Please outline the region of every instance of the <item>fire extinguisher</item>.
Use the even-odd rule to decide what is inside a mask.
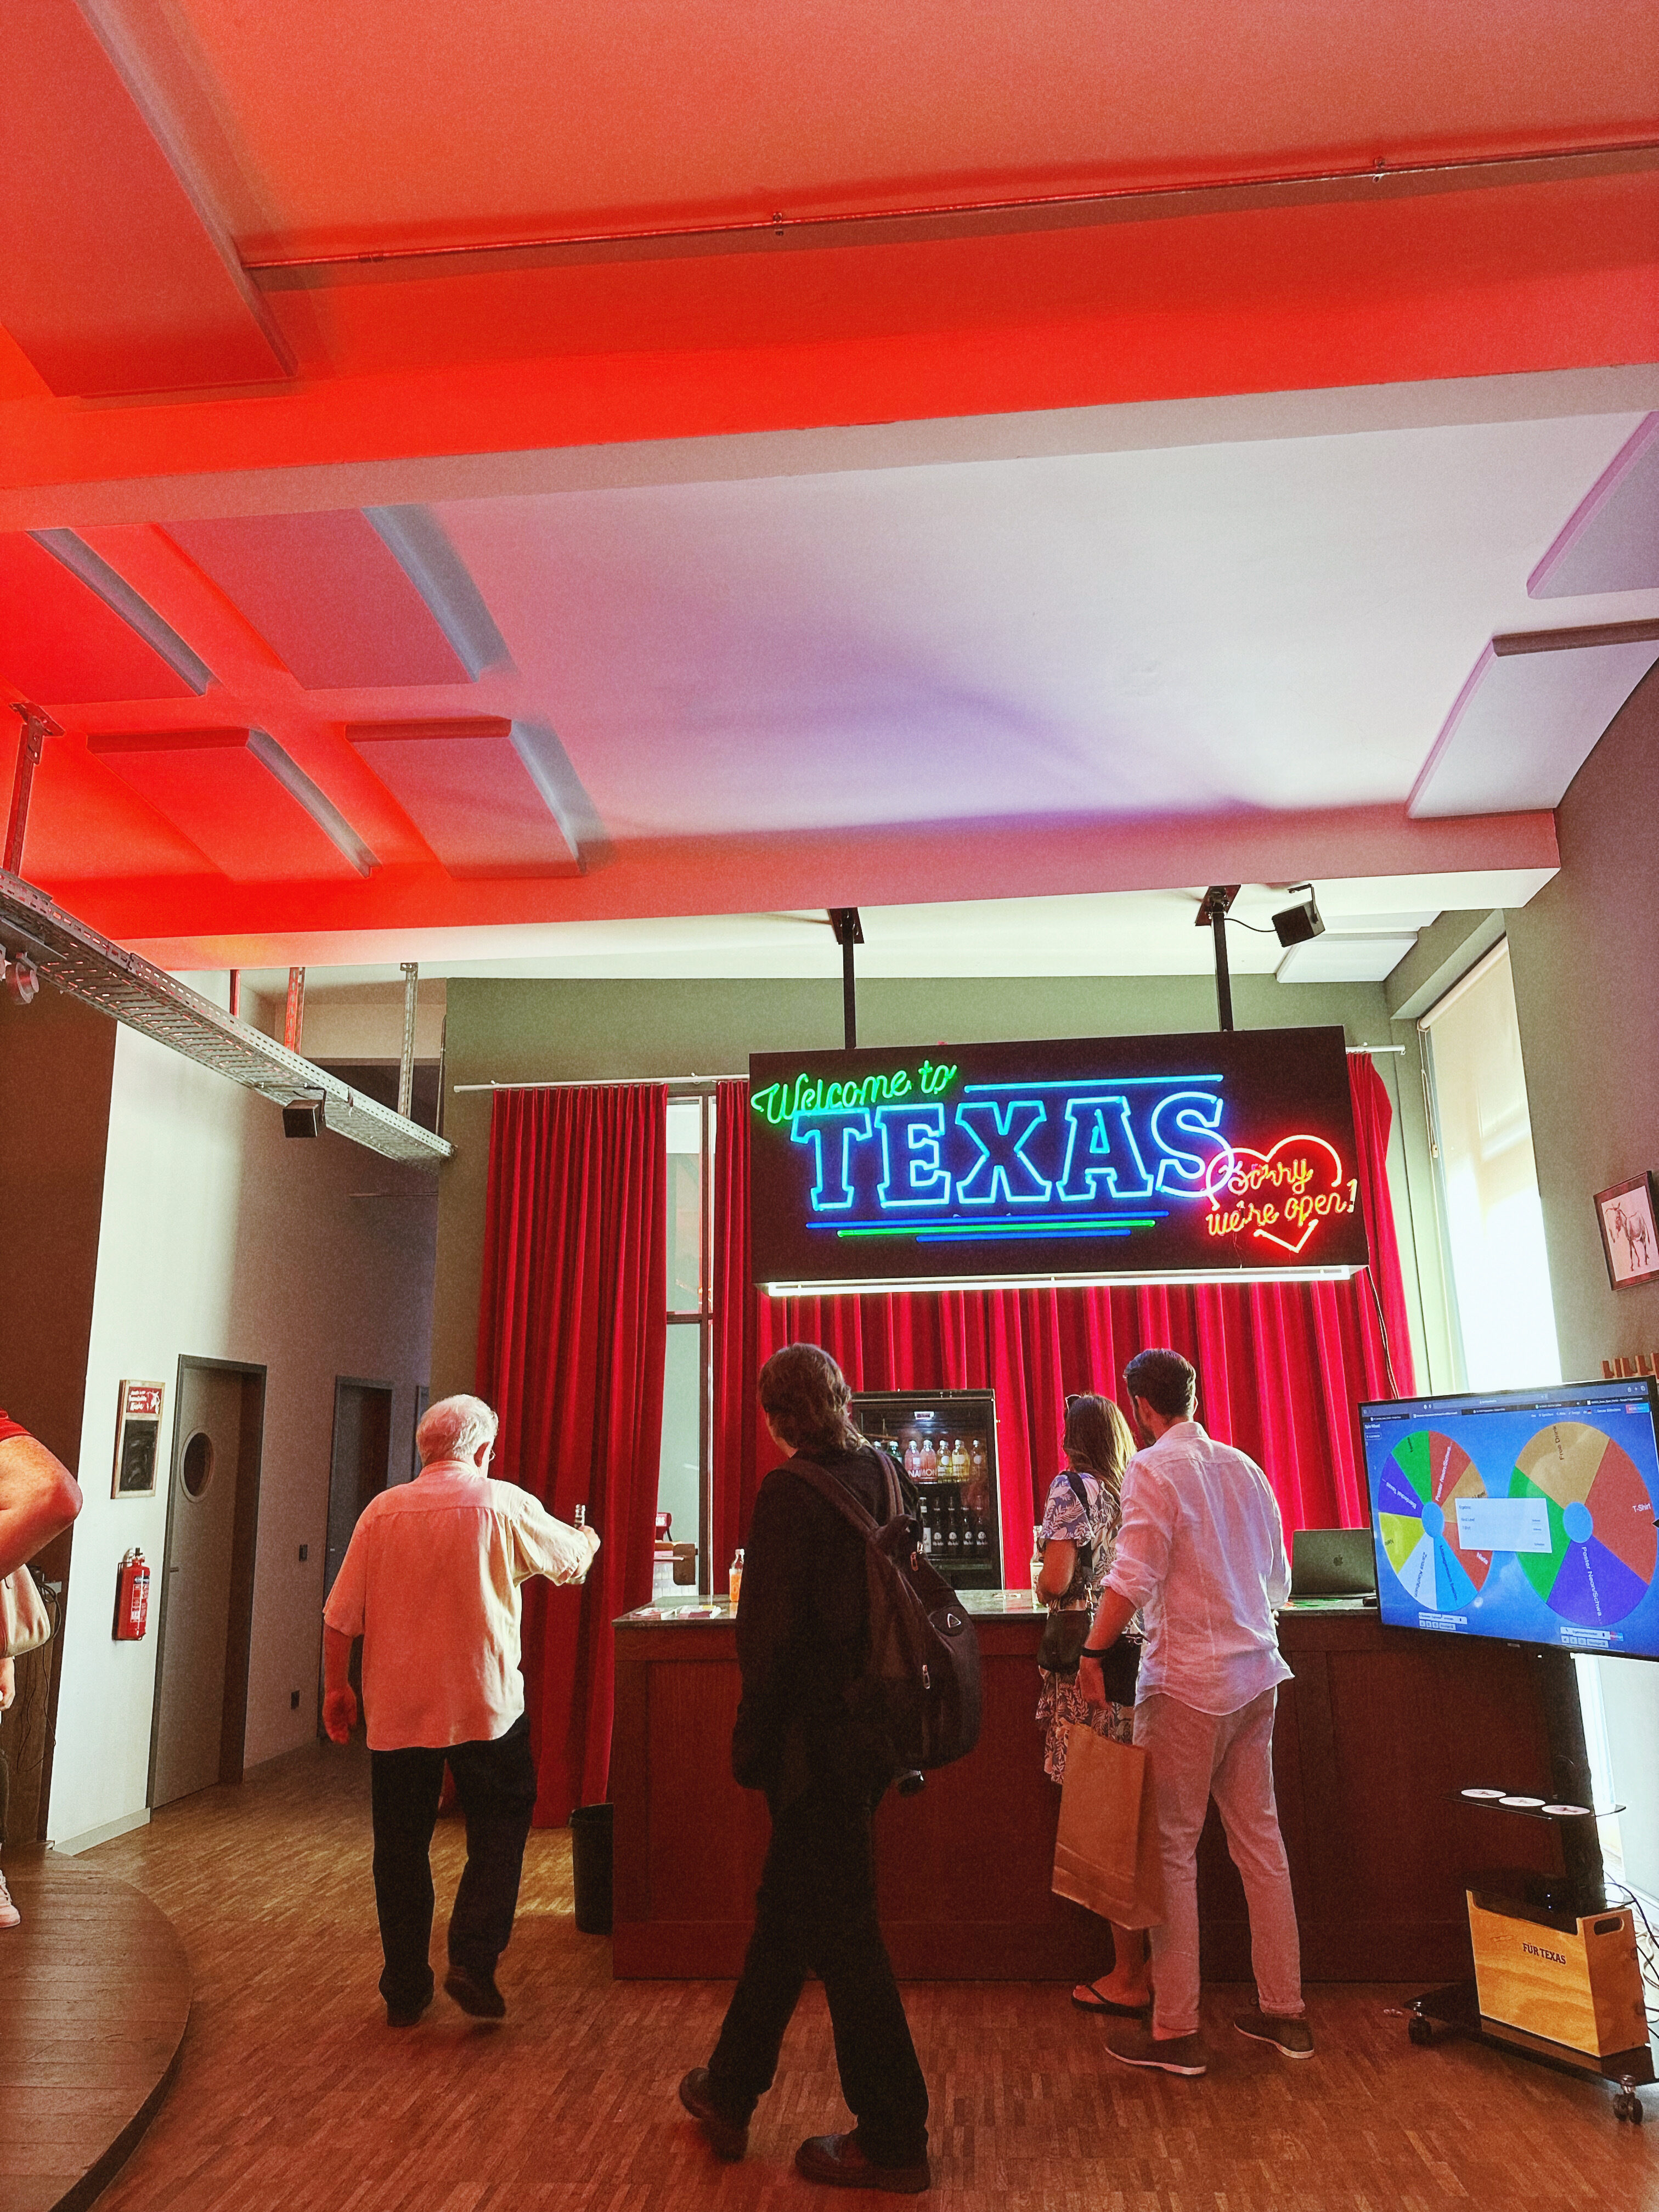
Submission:
[[[115,1640],[137,1640],[145,1637],[147,1627],[148,1595],[150,1574],[140,1548],[135,1547],[125,1555],[118,1567],[113,1634]]]

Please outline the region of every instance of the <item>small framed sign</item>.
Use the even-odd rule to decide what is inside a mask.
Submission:
[[[156,1462],[165,1387],[161,1382],[124,1381],[119,1385],[117,1435],[112,1497],[154,1496],[156,1484]]]
[[[1617,1290],[1659,1279],[1659,1226],[1656,1223],[1652,1174],[1644,1174],[1627,1182],[1595,1194],[1596,1213],[1611,1285]]]

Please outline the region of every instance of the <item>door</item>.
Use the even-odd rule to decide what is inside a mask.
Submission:
[[[158,1628],[161,1647],[152,1752],[150,1803],[158,1807],[226,1779],[240,1779],[245,1723],[264,1372],[186,1358],[180,1361],[166,1549]]]

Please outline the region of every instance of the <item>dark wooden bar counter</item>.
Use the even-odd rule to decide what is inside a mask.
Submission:
[[[1280,1617],[1280,1644],[1295,1678],[1282,1689],[1275,1738],[1276,1782],[1309,1980],[1445,1982],[1470,1971],[1464,1878],[1497,1864],[1557,1869],[1553,1832],[1542,1824],[1456,1802],[1458,1789],[1476,1784],[1548,1795],[1550,1766],[1537,1657],[1507,1646],[1384,1629],[1373,1613],[1291,1608]],[[966,1595],[981,1641],[984,1693],[982,1739],[971,1757],[932,1775],[918,1797],[884,1801],[875,1826],[883,1923],[901,1978],[1070,1980],[1104,1965],[1110,1949],[1099,1923],[1048,1889],[1060,1794],[1042,1771],[1035,1655],[1042,1617],[1021,1592]],[[615,1805],[614,1971],[618,1977],[721,1978],[738,1972],[769,1830],[764,1802],[731,1780],[728,1747],[739,1693],[732,1613],[725,1607],[647,1608],[617,1621],[612,1792]],[[1248,1979],[1249,1954],[1243,1895],[1212,1811],[1200,1857],[1205,1973],[1218,1979]]]

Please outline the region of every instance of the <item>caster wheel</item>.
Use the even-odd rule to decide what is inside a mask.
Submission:
[[[1413,2014],[1408,2024],[1408,2039],[1414,2045],[1421,2046],[1428,2045],[1432,2040],[1432,2029],[1427,2019],[1419,2014]]]

